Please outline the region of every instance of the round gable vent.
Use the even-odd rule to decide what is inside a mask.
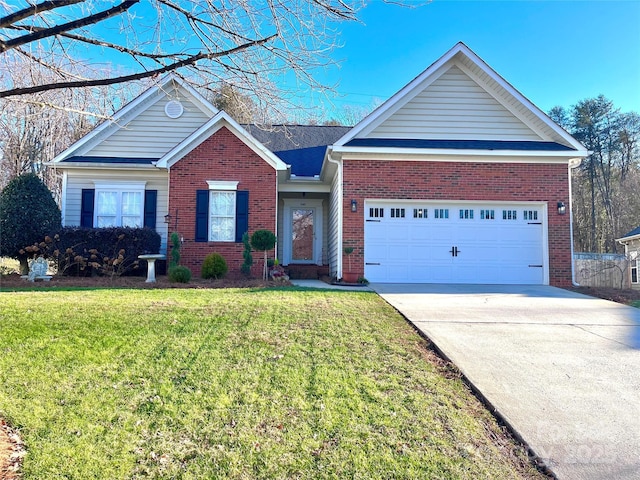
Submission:
[[[179,101],[175,100],[170,100],[172,101],[167,102],[165,106],[165,114],[170,118],[174,119],[178,118],[182,115],[184,111],[184,107]]]

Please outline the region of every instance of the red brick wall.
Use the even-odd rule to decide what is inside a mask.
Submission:
[[[548,202],[549,273],[551,286],[570,286],[571,280],[570,218],[568,213],[563,216],[557,215],[557,202],[561,201],[569,206],[568,170],[566,165],[489,163],[485,164],[446,162],[375,161],[345,160],[343,173],[344,189],[344,222],[343,241],[345,245],[357,245],[351,257],[352,265],[358,265],[359,274],[363,273],[364,199],[484,200],[505,201],[525,201]],[[357,199],[359,207],[357,214],[350,211],[351,199]],[[348,265],[345,255],[343,269]]]
[[[226,128],[223,127],[173,166],[170,170],[169,195],[169,212],[173,217],[178,208],[178,232],[185,238],[181,250],[181,264],[190,268],[194,276],[200,276],[203,258],[209,253],[216,252],[224,256],[229,266],[228,276],[239,276],[242,263],[243,244],[230,242],[195,242],[196,190],[208,189],[207,180],[228,181],[239,181],[238,190],[249,190],[249,234],[259,229],[267,229],[276,232],[276,171]],[[252,271],[253,275],[261,275],[262,267],[259,261],[261,253],[253,252],[254,266]],[[170,232],[174,229],[175,216],[171,221]],[[274,254],[270,251],[269,256],[273,258]]]

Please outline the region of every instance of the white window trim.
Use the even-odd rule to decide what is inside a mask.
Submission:
[[[213,214],[211,210],[211,192],[229,192],[236,191],[239,183],[238,181],[227,181],[207,180],[206,182],[209,188],[209,199],[208,224],[207,226],[208,230],[208,235],[207,237],[209,242],[230,243],[235,242],[235,231],[237,219],[236,212],[237,206],[237,195],[234,199],[233,217],[234,231],[231,239],[227,240],[214,240],[212,237],[212,218]]]
[[[636,257],[631,259],[630,264],[630,275],[631,283],[634,284],[640,284],[640,256],[636,256]],[[636,272],[636,280],[635,282],[633,281],[632,272],[635,268]]]
[[[122,226],[122,193],[124,192],[141,193],[141,205],[139,215],[141,228],[144,224],[144,193],[147,181],[94,181],[95,192],[93,225],[98,225],[98,206],[97,204],[99,192],[115,192],[118,194],[116,214],[116,226]]]
[[[237,191],[237,187],[239,183],[238,181],[220,181],[206,180],[210,190],[223,191]]]

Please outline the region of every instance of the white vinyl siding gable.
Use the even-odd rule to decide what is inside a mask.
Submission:
[[[209,116],[195,104],[178,88],[172,90],[166,95],[161,96],[156,102],[128,123],[119,127],[116,131],[94,147],[80,154],[88,156],[116,157],[151,158],[160,158],[209,120]],[[168,102],[177,99],[182,103],[184,110],[180,117],[173,119],[168,117],[165,112],[165,107]]]
[[[438,78],[388,118],[368,135],[369,138],[395,138],[465,140],[528,140],[539,141],[543,139],[519,119],[482,87],[454,64]]]

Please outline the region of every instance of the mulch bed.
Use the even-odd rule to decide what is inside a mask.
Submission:
[[[640,301],[640,290],[630,289],[620,289],[596,287],[577,287],[570,290],[583,294],[600,298],[628,305],[635,301]]]

